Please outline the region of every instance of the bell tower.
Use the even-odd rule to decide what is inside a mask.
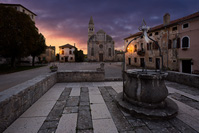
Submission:
[[[88,29],[88,40],[94,33],[94,24],[92,16],[90,18]]]

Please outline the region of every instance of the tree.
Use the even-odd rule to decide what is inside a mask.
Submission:
[[[11,66],[14,67],[15,67],[15,60],[20,58],[25,57],[30,55],[30,50],[32,46],[35,42],[36,39],[37,41],[38,34],[38,30],[35,25],[35,24],[28,15],[25,14],[21,12],[19,12],[13,8],[9,7],[6,7],[2,5],[0,5],[0,50],[0,54],[1,56],[11,58]]]
[[[40,55],[41,54],[45,51],[47,46],[46,45],[44,36],[40,33],[40,34],[37,35],[37,39],[35,40],[35,44],[31,46],[30,53],[30,54],[32,57],[32,66],[34,66],[35,62],[35,57]]]
[[[75,49],[74,53],[75,55],[75,61],[78,62],[83,62],[84,60],[84,55],[82,50],[77,51],[79,50],[76,48]]]

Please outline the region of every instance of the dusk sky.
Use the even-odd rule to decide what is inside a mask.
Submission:
[[[88,25],[90,16],[93,16],[95,27],[95,33],[100,29],[102,29],[108,34],[112,36],[115,42],[115,49],[122,49],[124,44],[123,38],[127,37],[131,34],[138,32],[138,27],[141,25],[143,17],[144,18],[148,26],[152,27],[159,24],[163,24],[163,15],[166,13],[170,13],[171,17],[171,20],[177,19],[191,14],[199,11],[199,0],[0,0],[1,3],[5,3],[20,4],[37,14],[36,21],[36,25],[41,33],[45,36],[47,45],[56,46],[56,52],[58,52],[59,46],[63,45],[68,43],[73,45],[76,43],[77,48],[83,50],[85,54],[87,53]]]

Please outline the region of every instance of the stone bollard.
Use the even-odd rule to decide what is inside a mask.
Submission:
[[[100,66],[100,68],[95,69],[98,71],[104,71],[104,63],[101,63]]]

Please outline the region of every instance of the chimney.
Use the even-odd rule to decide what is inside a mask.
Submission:
[[[169,24],[170,22],[170,15],[171,14],[167,13],[163,16],[163,22],[164,26]]]
[[[74,42],[74,46],[75,48],[75,44]]]

